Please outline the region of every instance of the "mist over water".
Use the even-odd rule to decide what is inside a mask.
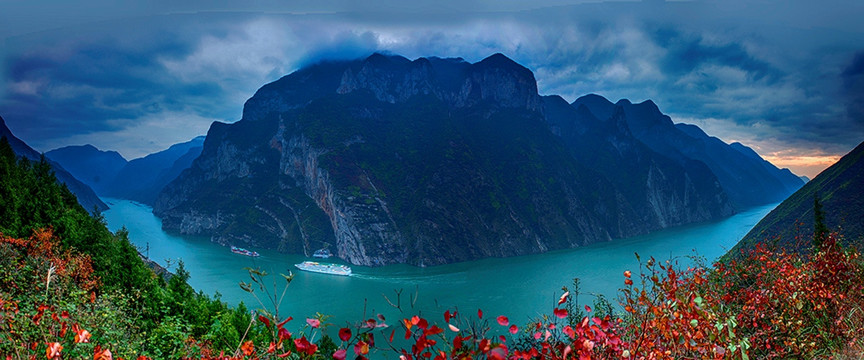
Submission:
[[[266,281],[275,281],[280,294],[284,280],[278,274],[292,272],[296,275],[280,308],[280,316],[293,316],[295,327],[318,312],[334,316],[328,321],[338,327],[383,313],[389,323],[418,314],[438,322],[443,322],[441,315],[447,308],[476,316],[477,309],[482,309],[487,316],[507,315],[517,326],[551,311],[565,286],[572,288],[572,279],[580,278],[580,304],[592,304],[595,298],[589,294],[602,294],[615,305],[618,291],[624,284],[623,270],[638,272],[637,252],[645,261],[650,255],[661,261],[672,259],[685,266],[693,261],[687,256],[698,255],[710,262],[725,253],[777,204],[752,208],[720,221],[665,230],[651,234],[573,249],[509,258],[494,258],[426,268],[398,265],[374,268],[352,265],[354,276],[346,277],[298,271],[293,265],[309,259],[298,255],[281,254],[274,251],[249,248],[262,254],[257,258],[233,254],[229,248],[210,242],[208,238],[181,236],[162,231],[160,219],[154,216],[151,207],[126,200],[104,198],[110,209],[103,213],[109,228],[115,231],[125,226],[129,232],[129,239],[141,252],[162,265],[169,259],[175,269],[178,260],[182,260],[191,275],[189,282],[195,289],[212,295],[218,292],[229,305],[243,302],[252,309],[261,307],[253,297],[239,288],[239,281],[250,282],[246,267],[260,268],[276,276],[268,276]],[[385,294],[394,304],[401,289],[401,313],[384,299]],[[411,299],[416,293],[418,299],[412,304]],[[337,258],[327,262],[341,263]]]

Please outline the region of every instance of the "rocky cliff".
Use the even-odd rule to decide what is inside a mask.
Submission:
[[[308,254],[324,246],[351,263],[366,265],[406,263],[424,266],[495,256],[510,256],[566,248],[640,234],[661,228],[727,216],[733,211],[719,182],[703,163],[668,158],[636,139],[622,113],[601,120],[585,108],[571,107],[560,98],[539,96],[533,73],[499,53],[474,64],[458,59],[422,58],[412,61],[402,57],[376,54],[358,61],[326,62],[301,69],[259,89],[246,103],[241,120],[233,124],[213,123],[198,159],[160,194],[153,209],[167,228],[189,234],[208,234],[217,242]]]

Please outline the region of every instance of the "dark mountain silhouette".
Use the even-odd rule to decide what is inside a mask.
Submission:
[[[93,146],[88,144],[79,146],[69,146],[49,151],[45,153],[46,157],[60,164],[74,176],[89,186],[98,194],[103,194],[104,192],[113,181],[117,174],[128,162],[120,154],[115,151],[102,151]]]
[[[864,190],[864,144],[863,142],[833,165],[822,172],[785,200],[760,221],[739,243],[729,254],[737,254],[739,250],[749,248],[760,242],[776,245],[791,251],[806,251],[810,246],[814,228],[814,200],[818,195],[825,217],[825,224],[830,230],[837,231],[845,237],[844,243],[864,250]]]
[[[166,184],[173,180],[184,170],[188,168],[201,152],[205,137],[199,136],[187,142],[176,144],[165,150],[148,155],[144,157],[129,161],[117,174],[111,184],[105,188],[105,195],[133,200],[148,204],[153,204],[158,194]]]
[[[581,97],[572,103],[573,108],[584,106],[598,119],[605,121],[617,115],[626,123],[634,137],[656,152],[681,164],[699,161],[706,165],[717,178],[732,203],[738,209],[782,201],[805,183],[788,169],[779,169],[760,157],[751,149],[739,143],[727,144],[717,138],[709,136],[696,126],[687,124],[674,124],[668,116],[663,114],[651,100],[633,105],[629,100],[623,99],[614,104],[601,96],[592,94]]]
[[[355,61],[322,62],[299,70],[259,89],[245,104],[242,119],[234,124],[213,123],[198,159],[161,192],[153,208],[165,228],[189,234],[206,234],[219,243],[246,244],[306,254],[329,243],[339,257],[356,264],[375,265],[398,263],[429,265],[494,256],[510,256],[570,247],[636,235],[666,227],[720,218],[734,212],[721,185],[705,163],[667,156],[642,143],[629,128],[627,112],[612,106],[606,117],[596,116],[586,107],[571,106],[559,97],[540,97],[532,72],[499,53],[474,64],[458,59],[422,58],[412,61],[399,56],[377,54]]]
[[[104,211],[109,207],[102,202],[91,188],[77,179],[60,165],[56,162],[47,159],[53,168],[58,181],[66,185],[69,190],[78,197],[78,202],[88,211]],[[2,117],[0,117],[0,137],[6,137],[13,150],[17,155],[28,159],[32,161],[40,161],[41,154],[13,135],[6,125]]]

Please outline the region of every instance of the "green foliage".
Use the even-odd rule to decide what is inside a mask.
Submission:
[[[30,310],[49,303],[57,314],[65,309],[84,327],[92,330],[93,340],[111,348],[115,355],[144,353],[160,358],[196,355],[175,351],[186,348],[184,341],[193,338],[231,339],[222,341],[223,350],[233,350],[237,343],[237,334],[248,327],[249,317],[242,306],[233,310],[220,300],[194,291],[187,283],[189,275],[181,261],[175,274],[167,283],[146,265],[128,239],[128,233],[124,228],[114,234],[108,230],[102,217],[90,214],[80,206],[72,193],[56,180],[50,166],[44,158],[34,163],[15,155],[6,138],[0,140],[0,236],[20,246],[0,243],[0,302],[12,301],[18,308]],[[22,322],[21,343],[42,331],[31,321],[29,325]],[[92,356],[93,346],[81,345],[65,349],[63,354],[82,354]],[[0,342],[0,353],[13,353],[12,349],[3,347],[11,344]],[[60,260],[70,265],[57,267]],[[46,275],[52,279],[46,287]],[[42,248],[31,248],[41,243]],[[24,252],[22,247],[32,247]]]

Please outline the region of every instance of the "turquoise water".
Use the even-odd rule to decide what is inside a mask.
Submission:
[[[218,291],[226,302],[235,304],[241,301],[254,308],[260,307],[251,295],[241,290],[237,283],[250,280],[244,267],[257,267],[275,274],[293,271],[296,275],[280,308],[280,314],[298,319],[314,316],[316,312],[332,315],[330,323],[340,327],[383,312],[389,321],[417,314],[439,321],[444,310],[457,308],[465,314],[474,314],[479,307],[489,316],[506,315],[515,323],[522,324],[543,314],[549,314],[561,293],[561,286],[570,286],[574,277],[580,279],[582,293],[599,293],[614,301],[617,289],[623,285],[623,270],[637,270],[636,252],[644,258],[652,255],[659,260],[675,258],[684,263],[689,261],[685,256],[697,254],[711,261],[727,251],[777,204],[754,208],[717,222],[681,227],[642,236],[578,248],[535,255],[507,258],[495,258],[426,268],[398,265],[375,268],[352,266],[355,276],[346,277],[297,271],[292,265],[308,259],[298,255],[281,254],[273,251],[251,248],[262,255],[256,258],[232,254],[228,248],[212,243],[206,238],[172,235],[161,230],[161,220],[154,216],[148,206],[129,201],[108,198],[103,200],[112,208],[103,214],[112,232],[124,226],[128,229],[130,241],[145,253],[149,244],[149,257],[164,266],[167,258],[174,264],[181,258],[191,275],[189,282],[194,288],[212,294]],[[383,295],[395,302],[395,291],[402,289],[402,312],[388,304]],[[579,300],[584,303],[594,302],[590,295],[582,295]],[[279,275],[269,277],[280,285],[285,283]],[[417,299],[412,306],[410,298],[416,293]]]

